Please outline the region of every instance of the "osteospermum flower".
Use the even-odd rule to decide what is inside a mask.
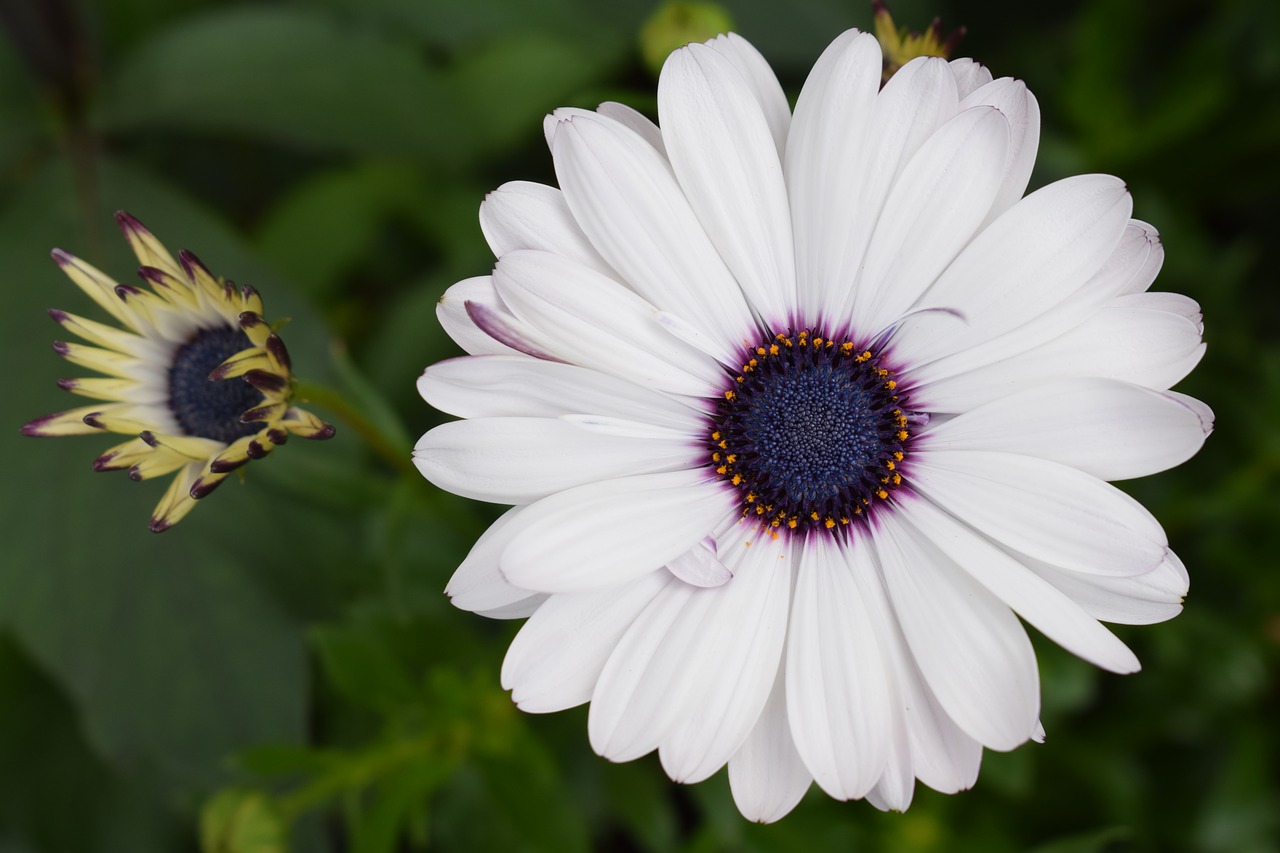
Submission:
[[[880,88],[882,54],[873,36],[851,30],[825,50],[791,112],[771,69],[746,41],[732,35],[677,50],[663,68],[658,91],[659,127],[620,104],[556,112],[546,127],[560,187],[508,183],[483,201],[480,225],[499,260],[493,274],[456,283],[438,306],[442,326],[471,355],[429,367],[419,385],[429,403],[462,419],[428,431],[414,452],[424,476],[452,493],[514,506],[481,537],[448,586],[454,605],[498,618],[530,617],[510,647],[500,677],[521,709],[546,713],[590,702],[589,742],[603,757],[625,762],[656,749],[671,779],[696,783],[726,764],[738,808],[752,820],[773,821],[790,811],[813,781],[831,796],[905,810],[916,780],[945,793],[974,785],[983,747],[1006,751],[1039,736],[1039,682],[1032,647],[1018,616],[1081,658],[1119,674],[1138,670],[1136,656],[1099,622],[1154,623],[1179,613],[1188,578],[1155,518],[1108,482],[1165,470],[1195,454],[1212,426],[1208,407],[1170,389],[1204,354],[1198,305],[1182,295],[1148,292],[1164,257],[1155,229],[1131,218],[1131,199],[1120,179],[1092,174],[1056,182],[1023,198],[1038,144],[1038,104],[1022,82],[993,76],[971,59],[916,58]]]
[[[125,470],[134,481],[177,473],[152,515],[149,528],[159,533],[177,522],[233,472],[251,460],[263,458],[292,434],[312,439],[328,439],[334,428],[293,404],[294,382],[286,346],[262,316],[262,299],[252,287],[239,287],[213,276],[194,255],[183,250],[176,261],[143,224],[122,211],[115,217],[142,266],[138,272],[151,291],[117,282],[75,256],[56,248],[51,256],[67,276],[121,325],[108,325],[52,308],[49,313],[58,324],[89,344],[55,341],[54,350],[72,363],[99,372],[105,376],[59,380],[62,389],[103,402],[41,417],[23,426],[22,433],[33,436],[68,436],[106,431],[134,436],[100,455],[92,464],[96,471]]]

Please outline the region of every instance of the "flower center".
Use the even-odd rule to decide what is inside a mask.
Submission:
[[[185,434],[217,440],[229,444],[239,438],[258,432],[262,424],[240,422],[240,415],[260,404],[264,397],[253,386],[238,378],[216,381],[209,380],[209,373],[228,358],[252,346],[251,342],[239,328],[220,327],[200,330],[175,352],[169,374],[169,405],[177,422]]]
[[[806,330],[794,335],[781,334],[757,347],[717,407],[711,423],[709,447],[712,466],[740,495],[744,515],[757,515],[776,528],[829,530],[866,515],[875,500],[883,500],[903,482],[899,469],[909,441],[908,417],[891,372],[874,353],[851,342],[832,340]]]

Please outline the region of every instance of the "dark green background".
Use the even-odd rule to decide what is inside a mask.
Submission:
[[[218,273],[261,289],[269,316],[293,318],[284,333],[302,375],[340,386],[402,450],[437,419],[412,386],[424,365],[455,352],[434,321],[434,302],[451,282],[489,269],[475,213],[484,192],[509,179],[553,180],[539,119],[549,108],[618,99],[653,113],[655,81],[640,59],[638,32],[657,6],[649,0],[299,0],[258,4],[181,0],[5,0],[0,5],[0,391],[8,427],[0,431],[0,852],[198,850],[199,813],[214,795],[256,836],[243,850],[272,851],[273,825],[290,820],[293,850],[794,850],[1280,850],[1278,652],[1280,648],[1280,353],[1276,200],[1280,181],[1280,8],[1267,0],[1146,3],[897,2],[898,21],[922,27],[934,13],[970,29],[960,52],[1027,81],[1041,102],[1044,130],[1033,187],[1079,171],[1113,172],[1130,183],[1137,215],[1160,228],[1169,258],[1155,288],[1188,293],[1204,305],[1208,357],[1182,388],[1214,406],[1218,427],[1202,454],[1178,470],[1126,486],[1160,517],[1193,576],[1186,612],[1170,624],[1116,630],[1140,654],[1145,671],[1127,679],[1099,672],[1039,640],[1047,743],[987,756],[976,790],[947,798],[922,789],[906,816],[832,801],[815,790],[782,824],[759,828],[738,818],[723,774],[690,789],[668,783],[654,757],[616,767],[589,752],[583,709],[542,718],[517,714],[496,681],[514,626],[453,610],[439,591],[494,509],[454,499],[373,456],[347,427],[328,445],[294,442],[161,537],[146,532],[146,517],[164,487],[88,470],[109,439],[27,440],[16,433],[24,420],[74,404],[52,382],[75,371],[47,349],[59,331],[44,315],[51,306],[100,316],[47,259],[53,245],[81,255],[125,281],[135,267],[109,217],[117,207],[132,211],[173,248],[191,247]],[[870,8],[852,1],[726,2],[738,29],[770,58],[792,98],[821,49],[847,26],[870,27]]]

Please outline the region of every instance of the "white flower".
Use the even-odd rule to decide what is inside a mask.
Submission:
[[[1212,426],[1207,406],[1169,389],[1203,354],[1199,306],[1181,295],[1147,292],[1164,257],[1154,229],[1133,219],[1123,182],[1101,174],[1066,179],[1022,198],[1038,146],[1038,104],[1021,81],[998,79],[972,60],[914,59],[880,89],[881,51],[871,35],[849,31],[820,57],[792,113],[772,72],[750,44],[733,35],[675,51],[660,76],[658,127],[623,105],[557,112],[546,128],[561,189],[512,182],[484,200],[480,223],[498,259],[494,274],[457,283],[440,303],[440,322],[470,356],[429,367],[419,385],[431,405],[462,418],[427,432],[414,452],[422,473],[441,488],[476,499],[514,505],[479,541],[447,587],[455,605],[501,619],[531,616],[509,649],[501,679],[523,710],[546,713],[590,702],[589,741],[605,758],[625,762],[656,749],[673,780],[696,783],[728,763],[733,796],[748,819],[777,821],[816,783],[831,796],[905,810],[917,779],[944,793],[974,784],[983,746],[1005,751],[1040,735],[1037,664],[1018,615],[1074,654],[1116,673],[1137,671],[1137,658],[1097,620],[1149,624],[1179,613],[1188,578],[1155,518],[1107,482],[1159,472],[1194,455]]]

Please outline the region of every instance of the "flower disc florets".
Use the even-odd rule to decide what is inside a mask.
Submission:
[[[794,530],[834,529],[866,515],[875,500],[885,500],[903,481],[899,470],[909,440],[908,417],[891,371],[871,349],[804,329],[797,334],[781,333],[755,347],[712,415],[708,445],[712,466],[740,495],[743,514],[758,516],[772,527]]]

